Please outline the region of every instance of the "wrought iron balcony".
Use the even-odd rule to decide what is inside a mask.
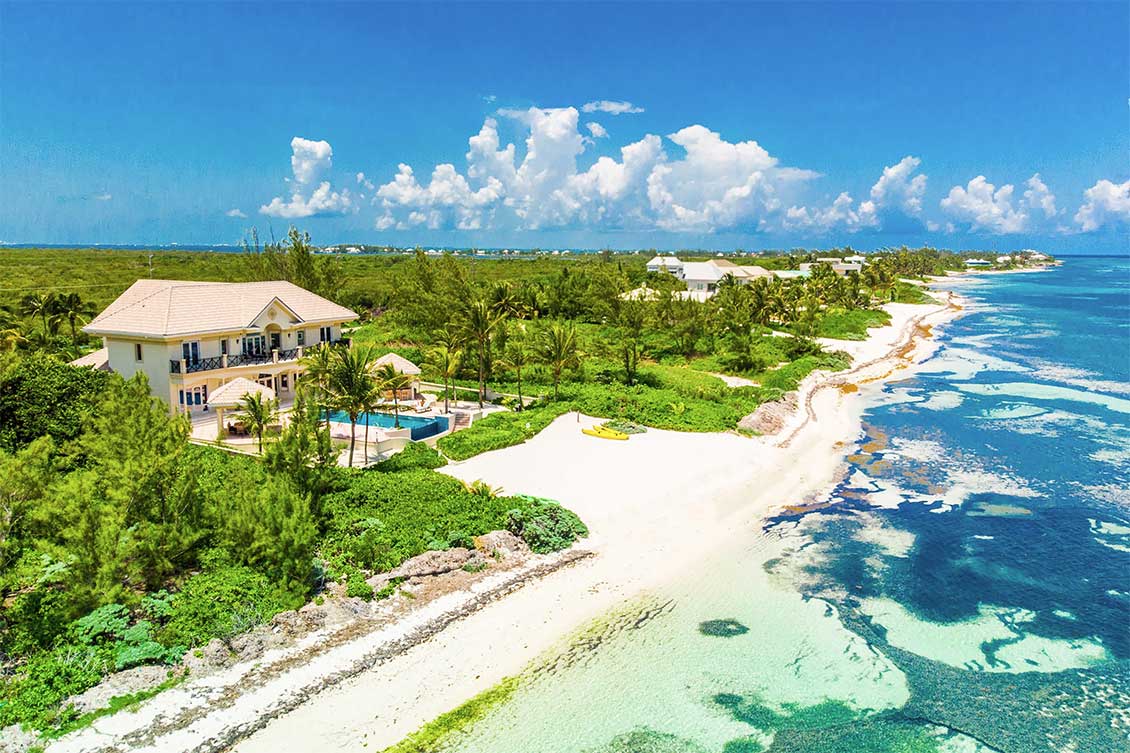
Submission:
[[[327,344],[333,347],[342,346],[348,347],[350,342],[349,338],[342,338],[331,343],[319,343],[285,350],[274,350],[263,353],[243,353],[204,358],[194,360],[176,359],[170,361],[170,374],[187,374],[243,366],[296,361],[306,353]]]

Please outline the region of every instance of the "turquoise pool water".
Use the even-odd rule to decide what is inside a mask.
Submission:
[[[400,426],[410,430],[412,440],[416,441],[437,435],[447,430],[448,426],[448,419],[442,416],[424,417],[408,414],[402,412],[399,419]],[[368,417],[368,426],[391,428],[395,427],[395,417],[392,413],[374,412],[366,414],[361,414],[357,422],[357,426],[364,426]],[[329,420],[349,424],[349,416],[341,411],[330,414]]]
[[[512,697],[447,746],[463,753],[972,753],[1107,753],[1130,749],[1130,262],[1124,259],[1070,258],[1064,267],[1045,273],[987,276],[959,284],[972,303],[966,316],[942,329],[939,351],[914,374],[871,395],[847,478],[828,493],[823,509],[775,518],[734,551],[722,551],[661,592],[624,607],[531,671]]]

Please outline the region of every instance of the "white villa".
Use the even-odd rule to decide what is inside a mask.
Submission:
[[[834,257],[827,258],[818,258],[815,263],[801,263],[799,266],[800,270],[810,273],[812,268],[819,264],[828,264],[836,274],[843,277],[852,272],[861,272],[862,268],[862,262],[850,262]]]
[[[728,275],[741,284],[746,284],[759,277],[772,277],[773,273],[759,266],[751,265],[738,265],[726,259],[714,259],[702,262],[684,262],[676,257],[657,257],[648,262],[648,272],[666,271],[685,283],[688,292],[698,294],[713,294],[722,279]]]
[[[683,271],[684,263],[678,258],[674,256],[657,256],[647,262],[647,271],[652,273],[663,272],[667,272],[677,277],[681,278]]]
[[[342,336],[341,325],[356,318],[355,312],[286,281],[227,283],[139,279],[82,330],[102,338],[104,348],[80,359],[82,365],[111,370],[127,378],[141,371],[147,375],[153,394],[166,401],[174,411],[192,412],[205,410],[211,395],[238,377],[268,388],[283,401],[293,397],[302,368],[299,362],[306,350],[326,344],[349,344]]]

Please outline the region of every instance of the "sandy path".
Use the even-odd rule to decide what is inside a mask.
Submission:
[[[517,588],[502,581],[476,588],[476,594],[455,593],[396,623],[340,640],[314,634],[279,657],[265,656],[253,666],[237,666],[166,691],[134,712],[120,712],[56,743],[49,750],[82,753],[113,750],[221,750],[236,739],[238,752],[383,749],[444,712],[517,673],[572,632],[611,609],[694,566],[705,552],[747,536],[773,507],[803,503],[826,489],[841,471],[844,454],[860,430],[861,393],[832,388],[850,380],[869,389],[920,354],[924,321],[940,321],[953,312],[948,306],[892,306],[892,325],[872,332],[869,341],[838,344],[861,364],[842,375],[813,374],[801,385],[800,410],[776,437],[750,439],[734,434],[697,434],[651,430],[622,443],[582,436],[580,429],[596,420],[575,414],[564,415],[527,443],[477,457],[444,469],[456,477],[559,500],[586,520],[592,533],[579,547],[594,555]]]

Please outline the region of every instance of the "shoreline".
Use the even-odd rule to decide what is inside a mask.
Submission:
[[[321,630],[260,658],[170,689],[133,711],[118,712],[48,747],[52,751],[139,750],[344,750],[363,745],[379,750],[394,744],[433,719],[524,670],[578,629],[673,578],[710,552],[740,540],[776,508],[812,500],[838,479],[851,441],[860,431],[864,391],[932,352],[930,326],[961,315],[952,292],[943,305],[888,304],[893,323],[873,330],[865,341],[834,342],[858,364],[844,372],[811,374],[799,387],[793,413],[777,434],[751,439],[733,433],[693,434],[652,430],[621,444],[583,438],[578,429],[598,421],[570,412],[525,443],[482,455],[443,470],[466,481],[480,480],[509,490],[557,499],[586,521],[593,533],[571,550],[527,563],[427,603],[388,624],[369,624],[367,632],[349,637]],[[366,624],[353,624],[336,632],[348,634],[364,631]],[[285,665],[275,676],[263,671],[275,665]]]

